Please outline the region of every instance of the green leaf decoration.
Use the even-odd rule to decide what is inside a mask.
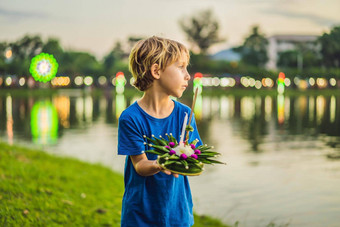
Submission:
[[[150,153],[158,155],[157,163],[164,169],[170,170],[171,172],[189,176],[194,176],[199,175],[203,172],[204,168],[204,164],[226,164],[213,158],[222,154],[212,151],[213,146],[203,145],[196,147],[195,145],[199,141],[195,139],[188,144],[183,145],[179,145],[177,140],[170,134],[166,134],[167,140],[161,136],[158,138],[153,135],[150,138],[146,136],[143,137],[149,142],[149,146],[151,149],[146,151],[146,153]]]
[[[194,130],[194,129],[191,125],[187,125],[185,130],[191,132],[195,131]]]

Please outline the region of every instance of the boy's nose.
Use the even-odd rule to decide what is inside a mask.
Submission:
[[[190,80],[191,77],[187,70],[186,71],[186,78],[184,79]]]

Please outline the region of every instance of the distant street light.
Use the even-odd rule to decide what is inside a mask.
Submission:
[[[10,47],[5,50],[5,55],[4,53],[6,63],[10,63],[11,62],[13,58],[11,57],[13,57],[13,53],[11,48]]]
[[[278,77],[277,86],[277,90],[279,94],[283,94],[285,89],[285,74],[282,72],[280,72]]]
[[[12,51],[9,47],[5,52],[5,56],[7,60],[8,59],[12,57]]]

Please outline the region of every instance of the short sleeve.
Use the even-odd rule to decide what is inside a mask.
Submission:
[[[119,119],[118,128],[118,154],[121,155],[137,155],[142,154],[145,152],[145,148],[143,136],[141,132],[131,118],[121,118]]]

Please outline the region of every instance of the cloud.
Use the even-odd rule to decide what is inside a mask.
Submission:
[[[32,12],[28,12],[11,10],[0,8],[0,17],[4,17],[9,20],[14,21],[19,21],[31,18],[36,19],[44,19],[48,18],[48,15],[43,13]]]
[[[302,13],[290,11],[288,11],[280,9],[267,9],[261,11],[267,14],[278,15],[283,17],[293,19],[291,18],[300,19],[306,19],[317,25],[326,26],[330,27],[338,23],[340,23],[340,21],[316,15],[309,13]]]

